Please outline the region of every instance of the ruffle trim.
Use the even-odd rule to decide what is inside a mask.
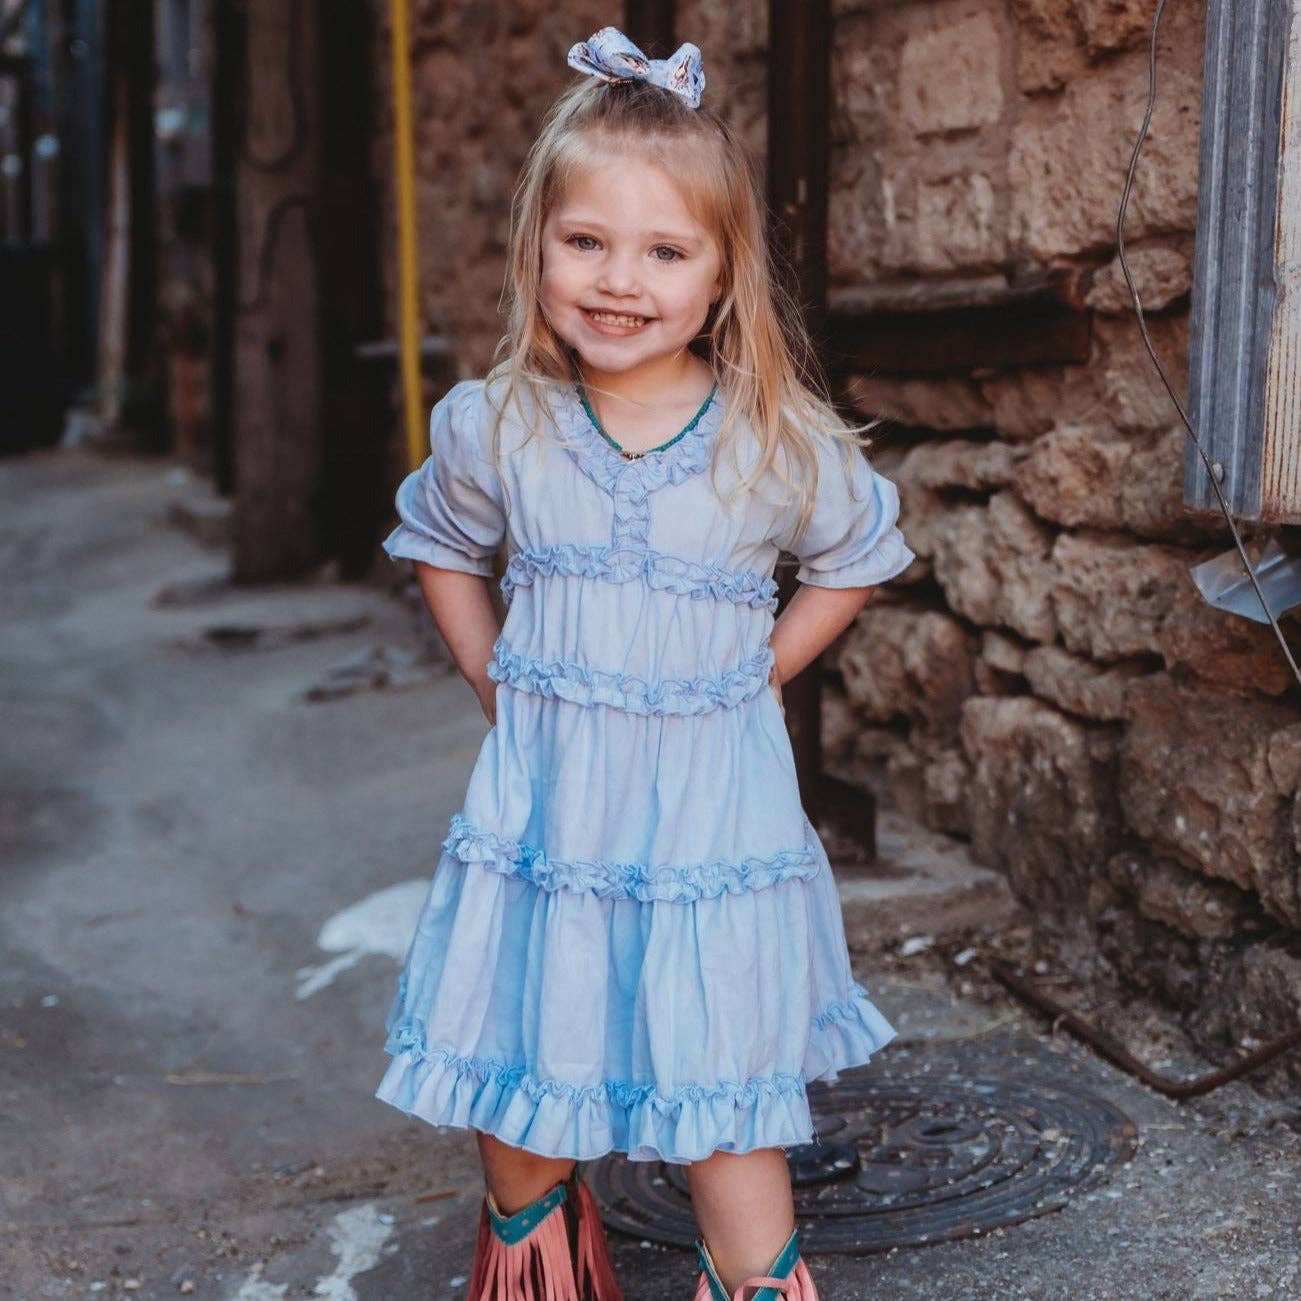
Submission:
[[[421,561],[439,568],[451,569],[491,578],[493,570],[491,556],[473,556],[462,550],[439,541],[404,523],[399,523],[381,544],[392,561],[402,558]]]
[[[907,544],[901,529],[892,525],[876,542],[867,554],[837,569],[819,570],[802,564],[797,571],[797,580],[803,584],[831,588],[865,587],[882,584],[906,570],[917,557]]]
[[[637,459],[627,460],[608,444],[594,428],[573,384],[557,383],[553,388],[552,410],[571,455],[586,475],[614,498],[616,540],[644,540],[649,515],[646,500],[648,494],[667,483],[676,484],[708,466],[714,439],[724,415],[724,396],[720,387],[694,426],[682,438],[662,450],[649,452]]]
[[[766,641],[758,650],[718,676],[649,681],[636,675],[620,674],[565,661],[548,661],[511,651],[499,637],[493,646],[493,658],[486,667],[489,678],[528,693],[566,700],[581,705],[607,704],[633,713],[649,715],[698,715],[720,708],[735,707],[756,695],[765,685],[775,655]]]
[[[706,565],[643,547],[587,546],[565,542],[512,555],[501,581],[502,598],[509,604],[516,588],[531,585],[536,576],[590,577],[616,583],[641,580],[650,588],[703,599],[708,598],[759,608],[776,610],[778,586],[773,579],[752,571],[729,570],[718,566]]]
[[[547,891],[591,892],[598,898],[634,898],[640,901],[686,902],[762,889],[790,879],[808,880],[825,869],[824,861],[808,844],[800,850],[783,850],[769,857],[749,857],[737,862],[717,859],[686,865],[619,863],[599,859],[566,861],[548,857],[541,848],[475,828],[459,811],[454,816],[442,847],[466,865],[473,863],[500,874],[518,877]]]
[[[621,479],[615,486],[613,497],[613,540],[615,545],[632,546],[647,543],[650,527],[650,516],[649,489],[643,478],[628,476]]]
[[[750,1106],[761,1100],[804,1091],[805,1083],[801,1075],[780,1073],[738,1081],[722,1081],[715,1084],[686,1084],[665,1095],[658,1093],[653,1083],[635,1084],[623,1081],[607,1081],[586,1086],[550,1079],[542,1079],[526,1071],[523,1066],[511,1066],[497,1059],[459,1055],[442,1047],[429,1048],[424,1041],[424,1025],[417,1020],[402,1024],[390,1037],[385,1050],[396,1056],[407,1052],[422,1061],[432,1061],[480,1082],[493,1081],[500,1086],[522,1092],[535,1104],[550,1098],[562,1099],[572,1106],[595,1103],[627,1109],[643,1105],[661,1113],[672,1114],[685,1103],[696,1104],[724,1101],[733,1106]]]
[[[493,1058],[464,1055],[439,1045],[428,1045],[422,1020],[400,1016],[401,985],[385,1048],[393,1058],[374,1096],[433,1125],[480,1129],[511,1145],[548,1156],[591,1161],[611,1151],[625,1152],[630,1159],[680,1163],[703,1159],[716,1149],[738,1153],[810,1142],[814,1137],[806,1090],[807,1080],[829,1077],[866,1061],[896,1033],[871,1004],[846,1000],[816,1016],[809,1057],[803,1074],[783,1073],[718,1082],[685,1084],[664,1095],[651,1083],[608,1081],[584,1085],[538,1077],[524,1067]]]
[[[837,1023],[859,1022],[862,1009],[860,999],[869,998],[869,991],[859,983],[855,982],[851,984],[851,992],[855,997],[830,1004],[814,1017],[813,1025],[816,1030],[825,1030]]]

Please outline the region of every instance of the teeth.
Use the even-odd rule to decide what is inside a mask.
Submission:
[[[593,312],[589,313],[594,319],[603,323],[625,326],[640,326],[646,318],[635,316],[616,315],[608,313]]]

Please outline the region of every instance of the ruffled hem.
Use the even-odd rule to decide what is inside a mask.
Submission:
[[[504,599],[509,605],[517,588],[531,585],[537,576],[586,577],[616,583],[639,581],[654,590],[771,610],[776,609],[778,586],[773,579],[752,571],[732,570],[693,561],[642,546],[623,547],[561,543],[512,555],[500,584]]]
[[[653,1086],[613,1080],[587,1086],[539,1078],[521,1066],[426,1045],[422,1023],[408,1019],[392,1025],[385,1049],[393,1058],[374,1096],[408,1114],[437,1126],[478,1129],[516,1147],[542,1155],[587,1161],[620,1150],[630,1159],[685,1163],[703,1159],[718,1150],[741,1153],[814,1141],[806,1088],[809,1079],[836,1079],[839,1071],[865,1063],[896,1034],[855,983],[849,998],[824,1010],[814,1019],[808,1063],[803,1072],[680,1086],[665,1096]]]
[[[881,584],[897,576],[909,567],[917,555],[906,544],[902,531],[892,525],[879,539],[867,554],[840,568],[821,570],[802,564],[797,571],[797,579],[801,584],[830,588],[869,587]]]
[[[664,678],[653,682],[636,675],[615,673],[569,661],[547,661],[512,651],[498,638],[487,671],[489,677],[525,692],[565,700],[582,705],[607,704],[633,713],[651,715],[692,715],[740,705],[765,687],[774,656],[770,645],[766,643],[730,669],[712,677]]]
[[[897,1037],[898,1032],[870,999],[870,992],[858,982],[851,982],[849,997],[828,1006],[814,1018],[808,1056],[804,1067],[806,1079],[835,1083],[840,1071],[868,1062],[871,1056]]]
[[[793,878],[808,880],[827,869],[824,858],[808,842],[799,850],[783,850],[767,857],[747,857],[736,863],[721,858],[686,865],[622,863],[599,859],[565,861],[550,857],[541,848],[477,828],[459,811],[452,817],[451,830],[441,846],[464,864],[476,863],[498,874],[518,877],[542,889],[592,893],[599,898],[630,898],[642,901],[686,902],[761,889]],[[806,823],[806,833],[814,834]]]
[[[394,528],[381,545],[392,561],[402,558],[423,562],[439,568],[450,569],[490,578],[493,572],[491,557],[476,557],[422,533],[404,523]]]

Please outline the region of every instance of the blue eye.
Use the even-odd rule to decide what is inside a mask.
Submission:
[[[567,237],[565,242],[574,246],[581,252],[594,251],[594,246],[599,245],[599,240],[589,235],[579,233]],[[653,260],[659,261],[666,264],[681,260],[685,255],[671,246],[657,246],[653,251]],[[666,252],[669,256],[660,256]],[[587,244],[579,243],[588,240]]]

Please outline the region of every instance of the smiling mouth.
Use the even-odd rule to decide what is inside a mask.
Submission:
[[[584,314],[600,324],[628,328],[634,328],[640,326],[655,318],[627,314],[597,311],[583,308]]]

